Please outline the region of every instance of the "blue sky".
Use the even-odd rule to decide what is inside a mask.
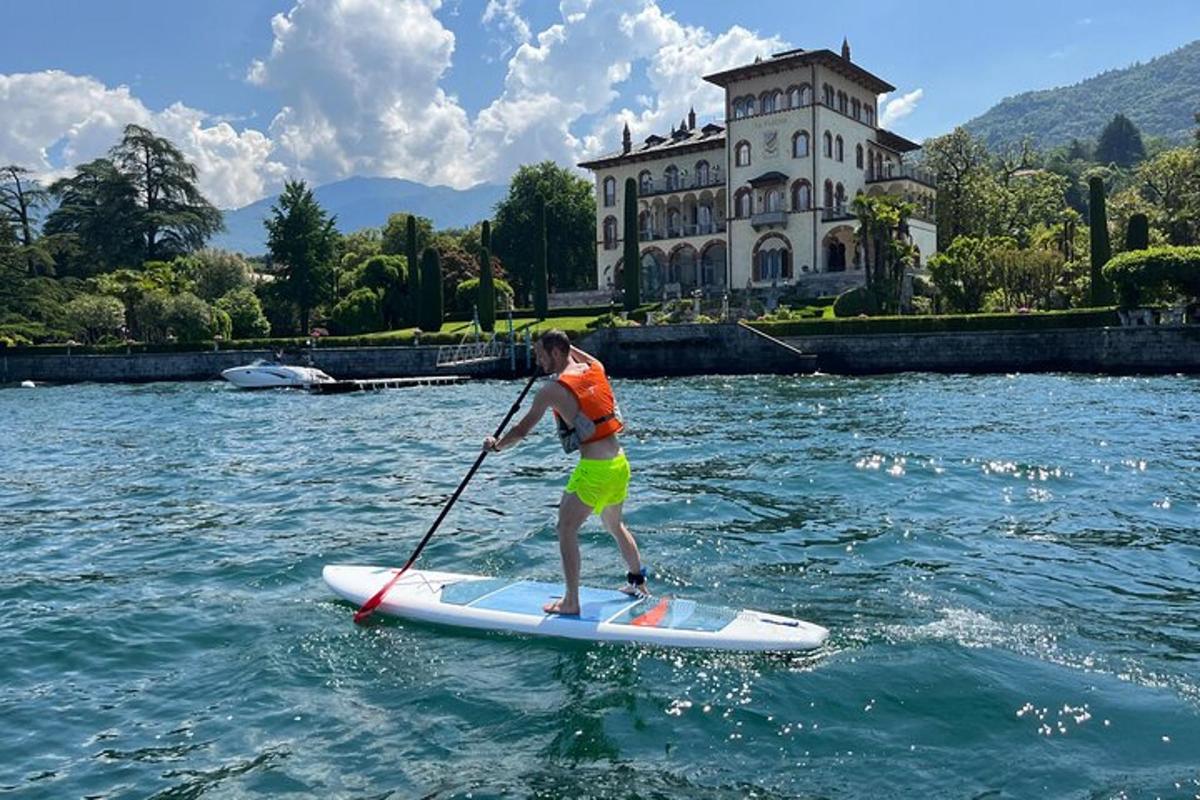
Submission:
[[[620,124],[628,121],[638,135],[666,128],[695,103],[702,119],[717,114],[716,96],[699,75],[785,46],[836,49],[847,35],[856,61],[897,86],[889,126],[915,140],[946,132],[1011,94],[1069,83],[1166,52],[1200,37],[1199,0],[974,3],[931,0],[820,3],[768,0],[755,3],[663,0],[108,0],[0,0],[0,12],[10,33],[0,54],[0,164],[16,160],[50,176],[105,151],[126,121],[145,123],[176,140],[200,167],[205,187],[222,206],[239,205],[273,191],[288,175],[323,182],[354,174],[379,174],[463,186],[482,180],[503,181],[517,164],[548,157],[565,164],[615,147]]]

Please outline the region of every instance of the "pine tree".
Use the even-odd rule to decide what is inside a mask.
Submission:
[[[406,327],[419,326],[421,313],[421,268],[418,262],[417,239],[417,228],[415,216],[409,215],[406,226],[405,252],[408,265],[408,307],[406,311]]]
[[[536,198],[534,211],[533,252],[534,259],[533,268],[534,307],[535,317],[540,320],[544,320],[548,314],[547,232],[545,199],[540,193]]]
[[[1145,158],[1145,150],[1141,135],[1136,126],[1122,114],[1117,114],[1105,127],[1100,136],[1095,151],[1095,160],[1102,164],[1114,163],[1127,169]]]
[[[1140,213],[1130,215],[1126,236],[1126,250],[1144,250],[1149,248],[1149,228],[1147,215]]]
[[[1102,177],[1094,176],[1089,179],[1090,201],[1089,213],[1091,262],[1090,267],[1091,288],[1090,297],[1093,306],[1103,306],[1112,304],[1112,295],[1111,288],[1102,276],[1102,268],[1111,259],[1111,246],[1108,233],[1104,183]]]
[[[337,235],[334,217],[330,217],[319,204],[304,181],[287,181],[281,194],[264,223],[268,233],[268,250],[272,262],[279,267],[277,283],[281,294],[295,304],[299,312],[302,335],[309,335],[311,310],[332,299],[333,279],[332,265]]]
[[[442,279],[440,258],[438,252],[431,247],[425,250],[422,256],[421,267],[421,284],[423,291],[420,326],[425,332],[436,332],[440,330],[444,318],[443,307]]]
[[[478,313],[480,325],[483,331],[492,333],[495,329],[495,314],[496,310],[494,278],[491,267],[490,244],[490,223],[485,220],[482,225],[481,236],[480,269],[480,275],[478,287]]]
[[[632,177],[626,179],[624,190],[624,206],[623,221],[624,225],[623,270],[624,308],[626,312],[634,311],[640,304],[640,268],[638,250],[637,211],[637,181]]]

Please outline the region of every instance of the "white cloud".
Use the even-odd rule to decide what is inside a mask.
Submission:
[[[502,58],[512,51],[514,45],[524,44],[531,39],[531,30],[527,21],[520,15],[519,10],[522,0],[489,0],[481,20],[486,25],[493,25],[497,30],[512,41],[503,43]]]
[[[887,102],[880,117],[880,126],[886,128],[911,114],[923,97],[923,89],[919,88],[892,100],[886,100],[887,94],[881,95],[879,100],[880,104]]]
[[[272,159],[273,143],[262,133],[251,129],[238,132],[226,122],[214,122],[203,112],[177,103],[157,113],[150,110],[124,86],[109,88],[94,78],[53,71],[0,75],[0,108],[4,108],[5,125],[0,127],[0,162],[25,165],[47,182],[71,173],[72,166],[103,156],[119,140],[125,124],[139,123],[172,140],[198,168],[201,190],[219,207],[231,207],[254,201],[279,184],[286,168]]]

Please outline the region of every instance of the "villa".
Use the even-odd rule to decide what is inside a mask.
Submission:
[[[694,111],[666,136],[651,135],[635,147],[626,125],[621,151],[579,164],[594,172],[597,186],[597,275],[599,289],[621,286],[625,180],[633,177],[637,183],[639,266],[643,296],[683,295],[697,289],[717,295],[726,289],[797,285],[816,294],[833,293],[865,282],[864,272],[854,235],[857,223],[850,202],[855,195],[895,194],[917,206],[906,231],[923,264],[936,250],[935,185],[931,177],[904,161],[920,145],[878,126],[877,97],[896,88],[851,61],[849,44],[844,41],[840,54],[827,50],[791,50],[704,78],[725,90],[725,125],[710,123],[697,128]]]

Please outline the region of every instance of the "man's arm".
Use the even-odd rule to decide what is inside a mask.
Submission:
[[[491,437],[486,437],[482,449],[498,452],[514,445],[527,436],[553,404],[553,395],[556,389],[562,388],[554,383],[550,383],[541,387],[534,399],[529,411],[511,428],[498,439]]]

